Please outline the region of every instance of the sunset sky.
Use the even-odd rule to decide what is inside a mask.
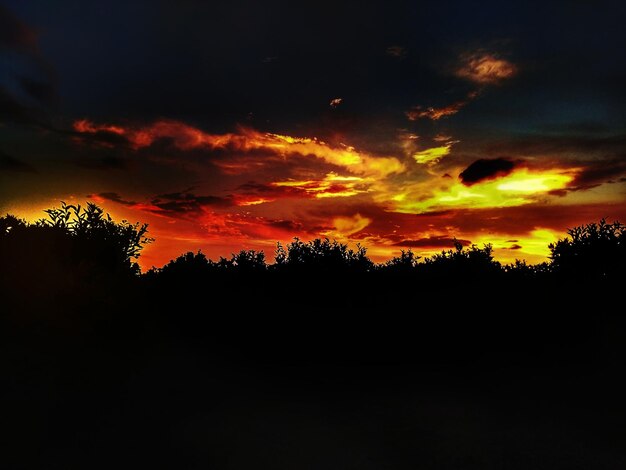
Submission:
[[[452,247],[455,238],[465,245],[492,242],[497,260],[545,261],[549,245],[570,227],[604,218],[626,222],[626,35],[624,7],[620,2],[574,0],[558,2],[321,2],[81,1],[13,0],[0,5],[0,210],[31,220],[43,217],[42,209],[67,203],[97,202],[116,219],[147,222],[156,241],[142,254],[141,267],[159,266],[184,252],[200,250],[214,259],[244,248],[265,250],[271,261],[277,241],[324,237],[367,246],[372,259],[380,262],[409,248],[424,256]]]

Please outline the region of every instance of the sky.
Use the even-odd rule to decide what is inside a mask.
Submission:
[[[141,267],[160,266],[184,252],[201,250],[213,260],[243,249],[263,250],[271,261],[277,242],[324,237],[366,246],[373,260],[383,261],[409,248],[423,257],[452,247],[455,239],[464,245],[493,243],[495,258],[507,263],[520,258],[532,263],[546,260],[549,243],[565,235],[567,228],[601,219],[626,221],[626,28],[626,7],[620,2],[575,0],[547,2],[284,2],[250,1],[82,1],[14,0],[0,3],[0,211],[32,220],[45,216],[41,210],[67,203],[95,202],[116,218],[148,223],[154,242],[142,252]]]

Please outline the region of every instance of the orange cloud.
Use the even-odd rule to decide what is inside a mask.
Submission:
[[[411,122],[421,118],[431,119],[431,120],[436,121],[442,118],[456,114],[465,106],[478,96],[478,92],[472,90],[465,99],[455,102],[447,106],[438,108],[430,107],[415,106],[404,113]]]
[[[367,182],[364,178],[353,176],[340,176],[331,172],[326,175],[324,179],[320,180],[304,180],[300,181],[294,180],[281,181],[271,183],[272,186],[280,188],[291,188],[299,190],[316,198],[343,197],[350,197],[367,191]]]
[[[123,128],[118,126],[110,125],[97,125],[86,119],[78,120],[73,123],[74,130],[80,133],[91,133],[106,132],[121,135],[125,135],[127,131]]]
[[[482,85],[498,83],[506,79],[513,77],[517,72],[516,66],[507,60],[500,58],[494,54],[482,51],[478,51],[470,54],[466,54],[461,57],[461,62],[455,72],[458,77],[463,78],[475,83]]]
[[[203,148],[210,150],[228,148],[245,152],[256,150],[266,150],[284,157],[294,154],[306,157],[312,156],[333,165],[345,168],[349,173],[375,177],[382,177],[405,171],[405,165],[395,157],[375,156],[358,151],[353,147],[342,144],[332,146],[316,138],[298,137],[268,133],[263,133],[247,128],[240,128],[238,133],[210,134],[183,123],[175,121],[158,121],[148,126],[136,128],[126,128],[108,125],[98,125],[86,120],[74,122],[74,129],[81,134],[111,133],[126,139],[134,149],[147,147],[160,139],[169,139],[179,150],[189,150]],[[229,168],[227,161],[224,167],[234,173],[240,170],[245,170],[245,166]]]
[[[436,108],[432,107],[424,108],[421,106],[416,106],[405,113],[407,117],[410,121],[414,121],[420,118],[425,118],[433,120],[436,120],[456,114],[461,108],[468,103],[465,101],[459,101],[448,106],[440,108]]]
[[[353,235],[365,229],[372,221],[372,219],[362,216],[358,213],[352,216],[348,216],[336,217],[332,219],[333,229],[323,233],[327,236],[339,239],[344,239]]]

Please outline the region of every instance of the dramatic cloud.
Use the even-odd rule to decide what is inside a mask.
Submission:
[[[311,180],[297,181],[293,180],[274,182],[270,185],[280,188],[287,188],[296,189],[317,198],[342,197],[347,197],[356,195],[367,191],[367,181],[362,178],[354,176],[340,176],[334,173],[328,173],[323,180]]]
[[[478,182],[489,179],[492,179],[510,174],[517,165],[516,162],[503,158],[497,158],[495,159],[480,159],[474,162],[461,172],[459,176],[460,179],[465,185],[470,186]]]
[[[185,151],[200,149],[212,150],[225,149],[242,152],[251,152],[257,150],[264,150],[286,158],[291,155],[310,156],[320,159],[329,164],[344,168],[351,173],[367,176],[380,177],[405,171],[404,164],[394,157],[379,157],[360,152],[353,147],[345,145],[332,146],[315,138],[299,137],[260,132],[242,127],[238,133],[216,134],[206,133],[192,126],[176,121],[158,121],[151,125],[143,127],[125,127],[107,124],[97,125],[87,120],[82,120],[74,122],[74,129],[78,134],[95,135],[105,135],[124,138],[135,149],[152,146],[158,140],[168,139],[176,148]]]
[[[145,14],[151,2],[140,0],[140,6],[123,10],[103,9],[95,16],[48,2],[19,2],[20,20],[0,6],[0,141],[0,209],[36,219],[58,200],[83,204],[86,193],[115,219],[146,222],[156,240],[142,255],[143,266],[161,265],[184,251],[201,249],[215,259],[241,249],[263,249],[270,259],[276,242],[327,236],[367,246],[373,258],[382,262],[408,246],[423,257],[451,247],[455,238],[466,244],[493,243],[498,260],[545,261],[548,244],[564,234],[567,228],[604,217],[626,220],[626,135],[623,128],[623,56],[609,53],[610,45],[624,43],[618,17],[588,5],[589,15],[562,15],[556,8],[542,13],[542,24],[576,24],[574,28],[545,28],[537,35],[536,12],[528,5],[512,16],[494,10],[487,20],[473,5],[459,5],[459,15],[451,15],[443,2],[426,2],[419,8],[307,8],[294,4],[282,9],[243,8],[254,13],[237,29],[228,21],[212,21],[217,11],[206,2],[195,2],[191,16],[183,2],[160,2],[156,14]],[[580,33],[600,19],[602,33],[592,41],[580,41]],[[220,8],[219,18],[240,18],[242,7],[229,3]],[[56,75],[42,55],[44,50],[56,62],[64,98],[57,96]],[[309,39],[322,24],[324,31],[313,43]],[[461,45],[465,54],[446,55]],[[142,34],[118,34],[120,30]]]
[[[483,51],[476,52],[462,55],[460,59],[460,64],[455,72],[457,76],[463,78],[480,85],[496,84],[515,75],[517,71],[515,65],[495,54]]]
[[[177,192],[157,195],[148,202],[137,202],[125,199],[116,192],[105,192],[89,195],[87,197],[97,202],[110,201],[139,210],[149,212],[166,217],[179,218],[195,217],[207,213],[206,208],[225,208],[233,205],[233,201],[231,197],[205,196],[200,196],[188,191]]]

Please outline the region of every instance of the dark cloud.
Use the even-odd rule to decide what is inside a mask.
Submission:
[[[116,192],[104,192],[88,195],[87,197],[106,200],[145,211],[169,217],[178,218],[194,217],[204,213],[206,209],[211,209],[223,207],[228,207],[233,205],[232,197],[222,197],[207,195],[196,195],[189,189],[184,191],[162,194],[160,194],[152,198],[148,203],[135,201],[126,199]]]
[[[524,134],[489,145],[484,149],[488,154],[529,155],[562,155],[566,153],[601,155],[607,157],[617,157],[626,153],[626,134],[600,135],[595,133],[583,134],[566,133],[556,134]]]
[[[6,8],[0,5],[0,46],[18,49],[35,49],[37,44],[37,36],[35,32],[15,16]]]
[[[203,212],[206,207],[228,207],[233,205],[232,197],[223,197],[208,195],[202,196],[186,191],[178,192],[157,195],[150,201],[150,205],[153,206],[150,210],[154,212],[172,216],[177,216],[191,214],[198,214]]]
[[[439,211],[433,211],[420,213],[416,214],[412,214],[412,217],[440,217],[449,215],[454,213],[454,211],[450,210],[441,210]]]
[[[455,243],[459,243],[463,246],[469,246],[472,241],[461,239],[451,238],[447,236],[431,236],[433,237],[428,237],[416,239],[405,239],[393,244],[395,246],[415,248],[445,248],[454,247]]]
[[[121,197],[118,193],[114,192],[103,192],[96,195],[87,195],[88,198],[100,198],[118,203],[123,205],[134,206],[138,203],[137,202],[126,200]]]
[[[0,151],[0,171],[14,172],[29,173],[35,173],[37,172],[35,168],[29,164],[13,157]]]
[[[290,220],[270,220],[265,224],[271,227],[291,232],[296,232],[294,233],[300,232],[304,230],[304,224]]]
[[[57,96],[56,92],[56,88],[52,83],[26,77],[20,77],[18,79],[22,89],[31,97],[40,103],[48,105],[52,105],[55,101]]]
[[[497,158],[495,159],[480,159],[475,161],[459,174],[459,177],[464,185],[469,186],[484,180],[504,176],[512,172],[516,166],[516,162],[503,158]]]
[[[7,61],[1,56],[3,69],[0,78],[0,120],[47,128],[51,128],[49,112],[57,100],[56,83],[54,70],[38,51],[37,36],[34,31],[5,8],[0,5],[0,54],[6,54],[10,57]]]
[[[286,186],[279,186],[271,184],[261,183],[252,181],[241,185],[237,188],[237,195],[244,196],[275,199],[293,197],[298,197],[311,198],[315,195],[307,192],[306,187]],[[345,191],[346,187],[343,185],[332,185],[324,190],[330,193]]]
[[[524,248],[520,245],[518,244],[514,244],[509,247],[505,249],[514,250],[518,250]]]
[[[572,190],[583,190],[592,188],[604,183],[610,182],[626,175],[626,159],[614,159],[607,161],[599,161],[587,162],[580,173],[579,173],[572,184]]]
[[[77,166],[92,170],[128,170],[131,166],[131,161],[128,159],[120,156],[112,155],[104,155],[106,156],[96,157],[90,156],[86,158],[78,158],[72,161]]]
[[[32,106],[23,103],[10,93],[0,84],[0,120],[5,121],[14,122],[20,124],[27,124],[44,125],[45,121],[41,111]]]
[[[392,45],[386,48],[386,54],[397,59],[403,59],[405,58],[407,54],[407,50],[405,47],[398,45]]]

